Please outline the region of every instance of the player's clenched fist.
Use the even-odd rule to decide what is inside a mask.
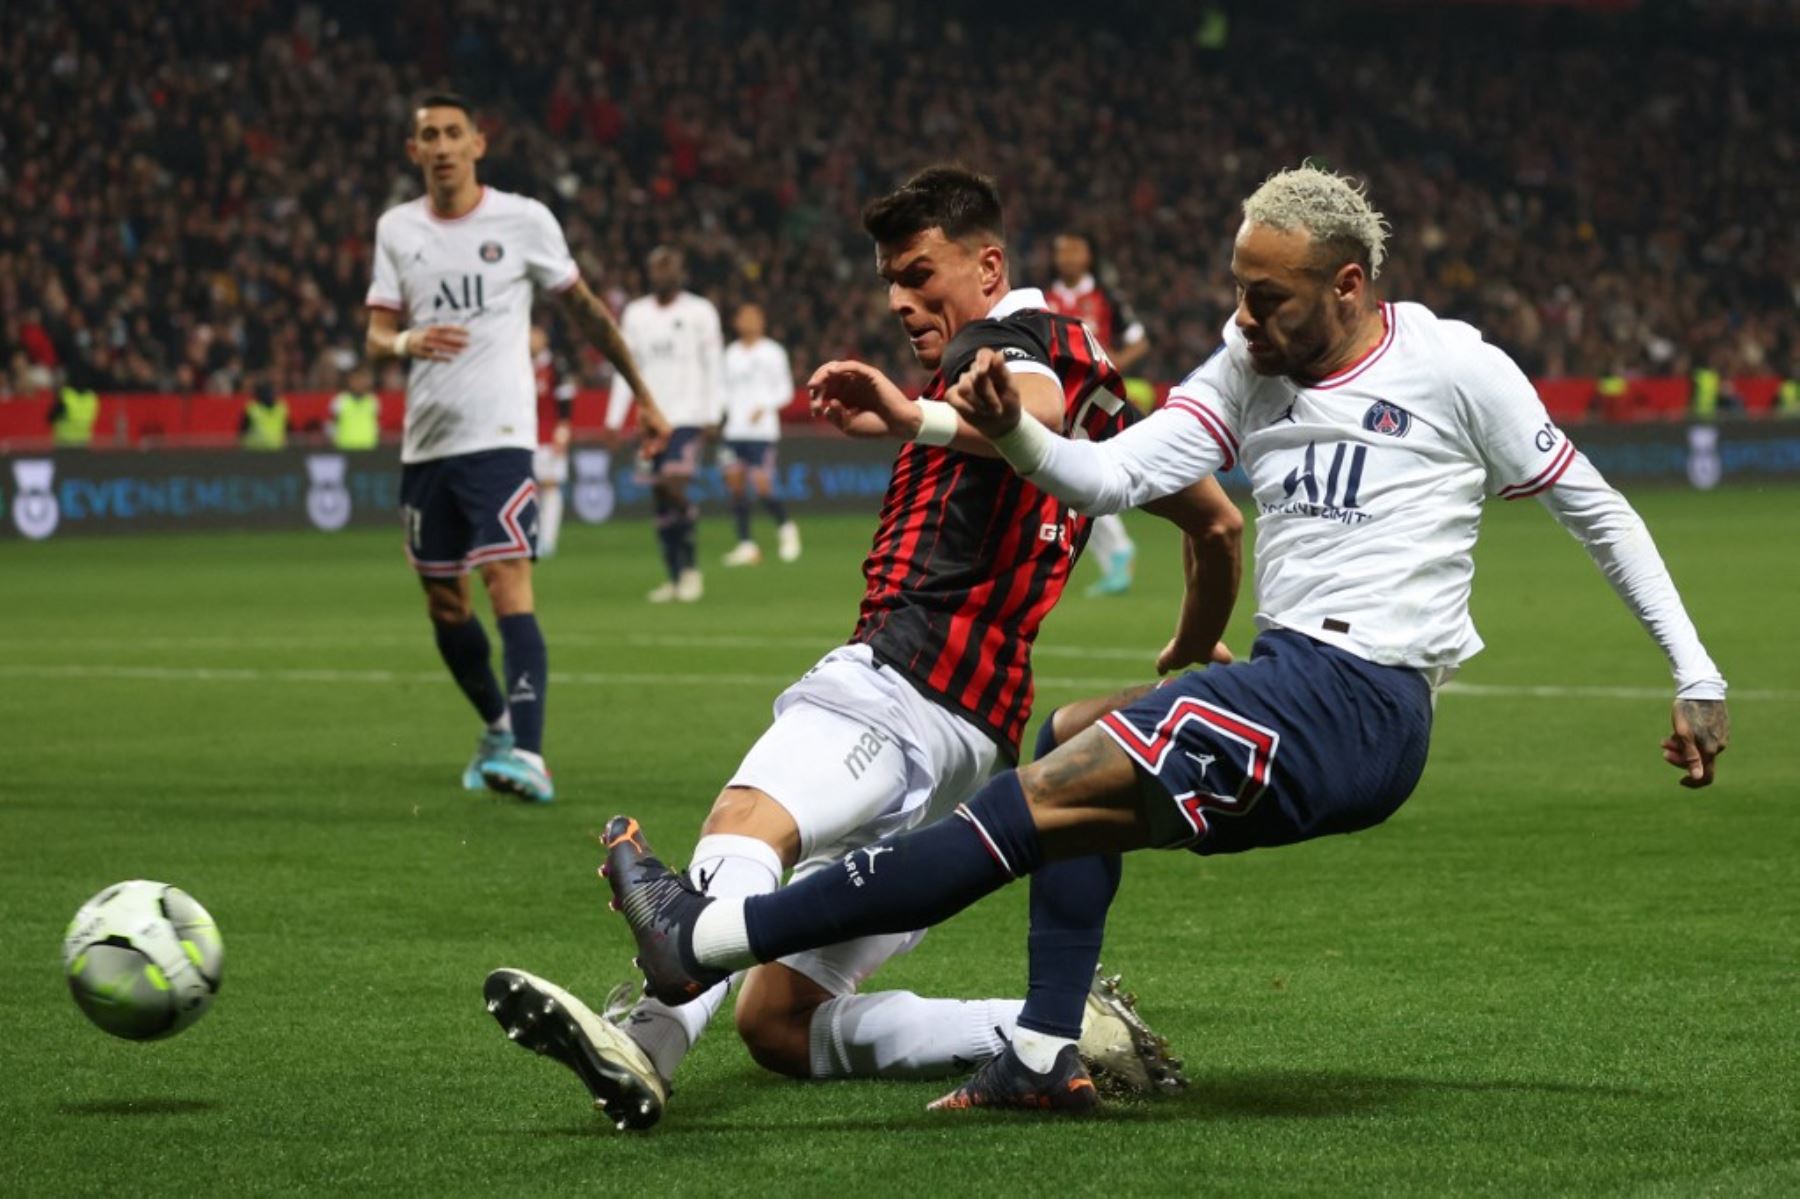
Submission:
[[[967,420],[990,439],[1002,436],[1012,431],[1019,423],[1022,407],[1020,395],[1001,354],[994,350],[984,348],[978,352],[973,362],[946,394],[946,400]]]
[[[397,356],[432,361],[448,361],[462,352],[470,342],[467,328],[455,325],[425,325],[406,330],[397,337],[394,348]]]

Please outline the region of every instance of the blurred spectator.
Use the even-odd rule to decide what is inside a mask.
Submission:
[[[861,201],[930,159],[957,158],[998,175],[1008,196],[1016,282],[1049,281],[1052,232],[1065,224],[1088,229],[1108,253],[1111,279],[1134,298],[1154,349],[1142,373],[1177,378],[1209,352],[1235,300],[1226,267],[1238,200],[1266,174],[1310,155],[1365,176],[1397,234],[1384,291],[1472,321],[1537,374],[1680,373],[1723,344],[1722,370],[1772,370],[1798,347],[1800,136],[1793,4],[1650,6],[1626,13],[1390,4],[1188,6],[1117,0],[1102,11],[1063,0],[1014,7],[697,0],[366,5],[334,0],[122,6],[91,0],[10,0],[0,62],[0,387],[29,390],[59,376],[87,388],[236,392],[263,375],[287,389],[333,387],[357,350],[375,218],[419,186],[402,150],[409,95],[448,82],[480,98],[492,149],[483,177],[545,199],[561,216],[584,271],[611,295],[643,292],[636,261],[662,241],[684,249],[695,288],[723,307],[756,298],[803,371],[823,358],[853,354],[912,376],[856,218]],[[591,386],[600,367],[591,355],[575,362]]]

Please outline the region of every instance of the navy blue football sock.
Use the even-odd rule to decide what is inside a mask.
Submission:
[[[747,899],[744,914],[750,949],[761,961],[873,934],[906,932],[935,925],[1040,864],[1042,850],[1032,816],[1015,771],[993,778],[977,796],[955,814],[926,827],[853,850],[843,861],[772,893]]]
[[[766,510],[775,522],[779,525],[788,523],[788,515],[785,503],[780,497],[771,494],[762,498]]]
[[[681,509],[658,495],[654,501],[656,531],[665,568],[671,581],[677,581],[681,567],[682,536],[679,526]]]
[[[747,495],[742,495],[733,500],[733,513],[738,542],[742,543],[751,540],[751,505]]]
[[[483,721],[491,725],[506,713],[506,702],[491,665],[489,640],[479,620],[473,617],[459,624],[434,623],[436,644],[455,681],[474,706]]]
[[[521,613],[498,618],[497,624],[503,643],[508,692],[507,701],[510,708],[516,745],[521,749],[541,754],[547,684],[547,650],[539,625],[533,613]]]
[[[699,516],[699,506],[690,504],[683,510],[681,522],[679,526],[681,533],[681,568],[686,569],[697,569],[698,562],[697,545],[697,528]]]
[[[1048,862],[1032,876],[1030,893],[1029,982],[1025,1004],[1019,1019],[1020,1026],[1054,1036],[1079,1040],[1088,992],[1098,965],[1106,916],[1122,875],[1122,856],[1116,853]]]
[[[1056,709],[1046,715],[1037,735],[1034,746],[1033,761],[1040,761],[1049,755],[1059,744],[1055,733],[1054,720]]]

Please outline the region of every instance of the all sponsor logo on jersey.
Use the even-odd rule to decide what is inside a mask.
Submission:
[[[1384,400],[1377,400],[1370,407],[1363,418],[1362,427],[1367,430],[1395,437],[1404,437],[1409,430],[1411,418],[1409,413],[1397,406]]]
[[[483,243],[479,248],[479,255],[484,262],[491,264],[499,262],[504,256],[504,248],[499,242],[489,241]]]

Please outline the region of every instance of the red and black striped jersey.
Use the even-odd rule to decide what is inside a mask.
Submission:
[[[1145,335],[1144,327],[1122,298],[1101,284],[1090,274],[1072,287],[1057,280],[1046,293],[1046,306],[1050,311],[1079,318],[1092,329],[1102,346],[1110,352],[1142,341]]]
[[[877,659],[904,674],[921,693],[976,722],[1015,760],[1033,701],[1029,649],[1044,618],[1059,598],[1088,533],[1090,521],[1017,476],[1002,460],[911,442],[899,452],[882,508],[880,524],[864,566],[866,590],[852,642],[869,643]],[[1064,391],[1063,434],[1097,440],[1112,436],[1136,418],[1118,373],[1081,321],[1043,310],[1041,292],[1010,292],[994,315],[966,326],[952,340],[923,398],[938,400],[982,348],[997,348],[1016,371],[1053,374]]]

